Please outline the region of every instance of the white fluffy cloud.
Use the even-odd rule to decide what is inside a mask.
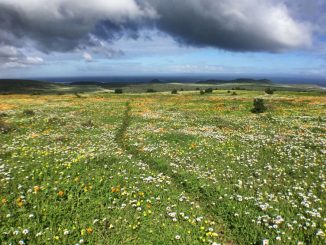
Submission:
[[[0,67],[5,68],[9,68],[26,67],[32,65],[38,65],[43,63],[44,62],[43,58],[36,56],[26,56],[23,52],[16,48],[12,46],[5,45],[0,47]]]
[[[83,55],[84,60],[87,62],[92,62],[93,61],[93,57],[91,56],[92,55],[86,52],[84,52]]]

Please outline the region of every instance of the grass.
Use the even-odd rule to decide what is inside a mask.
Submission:
[[[170,93],[117,94],[104,92],[60,95],[0,95],[1,120],[0,126],[12,129],[0,134],[0,244],[9,244],[116,244],[262,244],[263,239],[268,239],[270,244],[323,244],[325,240],[325,142],[326,124],[325,113],[326,97],[320,92],[298,92],[282,91],[269,96],[262,91],[238,91],[236,97],[224,90],[217,90],[210,94],[200,95],[199,91]],[[263,98],[267,109],[266,113],[256,114],[250,113],[254,98]]]

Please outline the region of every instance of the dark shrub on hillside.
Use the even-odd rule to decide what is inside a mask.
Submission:
[[[205,92],[204,90],[200,90],[200,94],[202,95],[206,93]]]
[[[7,113],[3,112],[0,111],[0,118],[3,117],[8,117],[9,115]]]
[[[206,90],[205,88],[205,93],[212,93],[213,91],[213,89],[211,88],[207,88]]]
[[[182,89],[181,87],[180,91],[184,91],[183,87]]]
[[[268,89],[265,89],[265,93],[268,94],[274,94],[274,90],[270,88],[266,88]]]
[[[0,133],[6,134],[7,133],[8,133],[14,129],[7,123],[3,120],[0,119]]]
[[[157,91],[151,88],[149,89],[147,89],[146,92],[149,93],[153,93],[157,92]]]
[[[91,119],[90,119],[86,121],[81,124],[83,127],[89,128],[94,127],[94,124]]]
[[[78,98],[82,98],[82,96],[76,92],[76,93],[73,94]]]
[[[118,88],[113,91],[117,94],[122,94],[123,92],[124,91],[120,88]]]
[[[235,92],[233,92],[232,95],[237,95],[237,93]]]
[[[228,90],[227,93],[230,93],[230,90]]]
[[[262,113],[266,111],[267,109],[264,104],[264,100],[259,98],[255,98],[257,99],[254,99],[253,104],[254,107],[251,110],[252,113]]]
[[[178,93],[177,89],[173,89],[171,92],[171,94],[177,94]]]
[[[36,113],[32,110],[29,110],[27,109],[23,111],[23,114],[26,116],[34,116],[35,114]]]
[[[196,90],[200,90],[201,89],[197,87]]]

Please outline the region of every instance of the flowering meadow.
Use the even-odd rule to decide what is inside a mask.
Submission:
[[[318,92],[277,92],[270,96],[261,91],[237,91],[236,96],[222,89],[209,94],[201,94],[197,91],[192,92],[140,94],[91,93],[58,95],[0,95],[0,244],[243,244],[325,244],[326,222],[326,175],[326,95]],[[253,98],[263,98],[267,108],[266,113],[257,114],[251,113]]]

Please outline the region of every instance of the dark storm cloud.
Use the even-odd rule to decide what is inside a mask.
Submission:
[[[292,5],[290,0],[279,1],[265,0],[182,0],[94,0],[90,1],[70,0],[53,0],[49,1],[43,0],[0,0],[0,45],[10,45],[16,47],[23,47],[27,43],[45,53],[53,51],[64,52],[85,49],[94,45],[92,38],[104,41],[109,43],[124,36],[136,39],[141,29],[156,28],[169,34],[182,44],[197,46],[208,46],[235,51],[262,51],[275,52],[309,46],[311,39],[311,27],[301,20],[294,19],[296,12],[292,15],[288,7]]]
[[[171,0],[167,1],[153,0],[145,0],[152,4],[157,11],[160,17],[156,22],[159,29],[169,33],[179,41],[187,44],[199,46],[211,46],[229,50],[240,51],[280,51],[303,46],[309,45],[310,39],[310,34],[307,26],[292,19],[289,15],[286,6],[280,2],[261,0],[235,0],[231,1],[227,0],[218,1],[212,0],[195,0],[181,1]]]
[[[103,36],[109,39],[120,36],[123,31],[131,29],[143,17],[151,17],[152,14],[150,9],[141,8],[132,0],[106,1],[102,0],[84,1],[70,0],[72,1],[54,0],[49,1],[39,0],[27,0],[23,1],[17,0],[0,0],[0,30],[16,38],[17,45],[24,42],[27,39],[34,41],[38,48],[44,52],[51,51],[56,51],[63,52],[71,50],[88,41],[90,33],[94,33],[99,36]],[[14,41],[5,36],[1,38],[0,42],[6,43]]]

